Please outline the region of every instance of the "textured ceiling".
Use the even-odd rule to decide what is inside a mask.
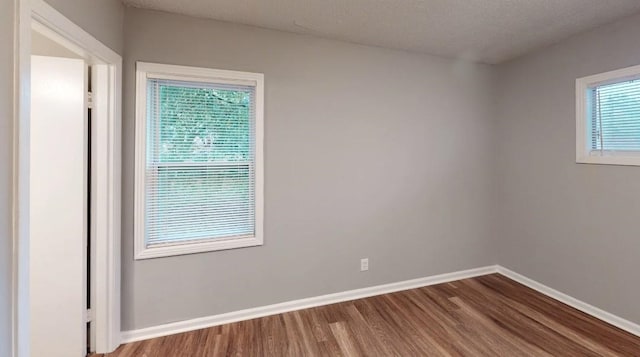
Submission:
[[[451,57],[461,57],[487,63],[499,63],[516,57],[536,48],[551,44],[569,36],[636,12],[640,11],[640,0],[124,0],[126,5],[160,10],[298,33],[309,34],[353,42]]]

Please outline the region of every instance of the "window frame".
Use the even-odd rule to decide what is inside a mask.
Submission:
[[[632,166],[640,166],[640,151],[605,151],[601,154],[591,149],[591,118],[589,104],[589,91],[595,87],[603,85],[616,83],[636,79],[640,79],[640,65],[625,68],[584,77],[576,79],[576,163],[583,164],[617,165]]]
[[[234,71],[143,62],[136,62],[135,163],[134,206],[134,259],[137,260],[207,252],[245,247],[260,246],[264,243],[263,227],[264,223],[264,159],[263,155],[264,129],[264,74],[258,73]],[[148,246],[146,240],[146,166],[147,144],[147,79],[163,79],[220,84],[230,84],[249,85],[255,87],[255,149],[254,158],[255,180],[254,184],[255,202],[255,232],[254,236],[226,239],[222,238],[198,241],[169,243],[158,246]]]

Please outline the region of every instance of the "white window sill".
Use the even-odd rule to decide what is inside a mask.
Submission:
[[[625,166],[640,166],[640,152],[636,155],[609,154],[607,155],[588,155],[578,156],[576,159],[576,163],[581,164],[612,165]]]
[[[162,245],[158,245],[149,247],[141,247],[136,250],[135,260],[139,260],[156,258],[208,252],[222,250],[258,246],[264,245],[261,237],[247,237],[245,238],[221,239],[204,241],[202,242],[182,243]]]

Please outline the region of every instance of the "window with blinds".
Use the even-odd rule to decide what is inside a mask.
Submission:
[[[590,89],[591,115],[591,149],[595,151],[640,151],[640,78],[621,82],[602,85]]]
[[[640,66],[638,66],[581,78],[576,81],[577,95],[577,163],[585,163],[627,165],[640,165]]]
[[[138,63],[138,139],[144,141],[139,153],[140,178],[138,195],[140,212],[136,224],[140,225],[136,256],[140,258],[173,255],[257,245],[262,243],[261,208],[262,124],[262,75],[249,73]]]

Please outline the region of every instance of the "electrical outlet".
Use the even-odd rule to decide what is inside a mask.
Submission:
[[[361,260],[360,271],[367,271],[369,268],[369,260],[368,258],[364,258],[362,259]]]

